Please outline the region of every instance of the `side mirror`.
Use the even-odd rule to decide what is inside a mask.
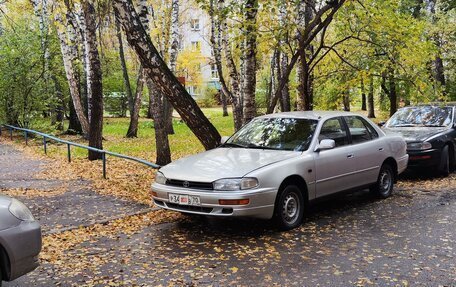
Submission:
[[[334,140],[330,139],[323,139],[314,151],[318,152],[322,150],[326,150],[335,148],[336,145]]]
[[[222,144],[226,143],[226,141],[231,137],[227,136],[223,136],[222,135],[220,144]]]
[[[387,123],[385,121],[382,121],[377,124],[379,125],[377,126],[382,127]]]

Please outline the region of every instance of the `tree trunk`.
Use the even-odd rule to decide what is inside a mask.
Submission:
[[[281,91],[287,82],[291,72],[298,60],[311,43],[320,32],[331,23],[333,19],[335,14],[346,1],[347,0],[339,0],[337,1],[329,1],[316,12],[315,11],[315,15],[310,23],[304,27],[303,31],[300,32],[298,38],[299,46],[298,51],[294,53],[290,60],[286,70],[282,72],[282,76],[278,84],[278,86],[270,105],[267,110],[267,113],[272,113],[274,109],[281,94]],[[326,18],[323,18],[323,15],[326,15]]]
[[[141,64],[138,72],[138,76],[137,80],[135,96],[134,98],[132,111],[130,113],[130,122],[126,137],[127,136],[128,138],[137,137],[138,127],[139,121],[139,117],[141,106],[142,97],[144,86],[144,82],[145,80],[144,71]]]
[[[65,110],[64,97],[63,93],[62,88],[56,76],[54,75],[53,74],[52,79],[54,83],[54,87],[57,98],[56,113],[56,120],[57,124],[56,129],[60,131],[64,131],[64,114]]]
[[[363,79],[361,79],[361,90],[362,96],[361,94],[362,100],[361,98],[362,102],[361,110],[366,111],[366,97],[364,83]]]
[[[299,61],[298,67],[299,87],[298,85],[299,97],[298,105],[300,108],[300,110],[313,110],[313,72],[310,71],[310,67],[308,63],[309,58],[314,54],[314,48],[312,44],[309,44],[307,48],[302,50]],[[304,11],[302,18],[301,23],[303,22],[303,28],[309,26],[314,17],[315,1],[313,0],[301,0],[300,5],[300,9]]]
[[[280,63],[280,69],[285,71],[288,65],[288,56],[285,47],[289,44],[288,33],[284,33],[283,37],[279,42],[280,49],[282,49]],[[289,81],[287,81],[284,86],[282,90],[281,97],[281,112],[287,112],[291,110],[290,96],[289,87]],[[279,8],[279,21],[282,27],[286,30],[287,24],[287,10],[286,1],[281,0]]]
[[[179,41],[179,0],[172,0],[171,15],[170,39],[169,50],[169,66],[171,71],[176,75],[176,65],[178,53]],[[166,97],[163,97],[163,104],[165,112],[165,121],[166,129],[168,134],[174,134],[173,123],[172,119],[173,111],[173,107]]]
[[[243,124],[250,122],[256,115],[255,93],[256,91],[256,74],[257,64],[256,60],[257,44],[257,34],[256,21],[258,9],[258,0],[246,0],[245,9],[245,46],[244,53],[245,73],[243,89]]]
[[[67,16],[67,21],[64,22],[60,14],[56,14],[55,19],[63,27],[57,28],[57,32],[60,43],[61,50],[66,77],[68,81],[72,103],[83,133],[86,138],[89,134],[90,128],[81,100],[80,92],[79,87],[79,82],[76,77],[76,73],[72,58],[76,57],[75,52],[75,43],[71,41],[71,34],[69,40],[67,33],[63,29],[67,27],[71,28],[73,23],[71,23],[69,17]],[[69,44],[66,42],[69,41]]]
[[[388,97],[390,104],[390,110],[389,115],[392,116],[397,110],[397,100],[396,85],[394,77],[394,71],[392,68],[388,68],[388,71],[382,73],[382,80],[381,85],[382,89]],[[386,81],[388,77],[388,88]]]
[[[223,114],[221,115],[224,117],[225,117],[229,116],[228,112],[227,101],[225,94],[222,92],[220,92],[219,95],[220,95],[220,99],[222,107]]]
[[[126,33],[128,42],[135,50],[148,76],[153,82],[156,89],[162,94],[166,96],[185,122],[197,137],[206,149],[216,148],[220,142],[220,135],[213,125],[209,121],[193,99],[179,82],[175,76],[169,69],[152,43],[150,38],[140,23],[137,15],[132,4],[131,0],[114,0],[113,5],[119,15],[120,21]]]
[[[157,89],[152,81],[148,81],[148,88],[150,96],[152,100],[152,113],[154,122],[154,126],[156,146],[156,163],[159,165],[165,165],[171,162],[171,156],[167,130],[166,131],[165,114],[163,108],[162,97],[156,93]]]
[[[350,111],[350,98],[349,91],[347,90],[343,92],[343,110],[346,111]]]
[[[239,130],[243,124],[243,103],[241,97],[241,86],[240,77],[237,71],[236,65],[233,56],[230,44],[228,40],[227,33],[228,28],[225,19],[220,19],[220,25],[221,29],[219,29],[222,39],[222,45],[225,51],[226,62],[229,73],[230,82],[231,90],[231,99],[233,111],[233,115],[234,125],[235,131]],[[223,4],[223,0],[219,1],[219,11],[224,8]],[[218,69],[222,70],[221,65]]]
[[[74,106],[72,99],[70,99],[69,102],[69,125],[67,130],[67,134],[72,134],[77,133],[81,134],[83,133],[81,125],[76,112]]]
[[[83,9],[85,25],[85,44],[88,64],[87,66],[88,82],[87,84],[90,91],[89,103],[90,119],[89,123],[90,127],[89,142],[89,146],[101,149],[103,148],[102,141],[103,117],[103,98],[101,65],[98,51],[96,21],[96,12],[92,2],[89,0],[83,2]],[[102,159],[102,154],[95,152],[89,150],[88,160]]]
[[[211,22],[211,33],[210,40],[212,47],[213,55],[219,78],[219,81],[221,85],[221,89],[219,93],[223,111],[223,117],[228,116],[227,103],[227,98],[232,98],[232,94],[229,90],[226,83],[224,75],[222,66],[221,53],[222,44],[221,27],[221,15],[215,15],[214,4],[214,0],[210,0],[210,7],[209,14]],[[219,3],[219,7],[224,3]]]
[[[389,89],[390,109],[390,118],[397,110],[397,104],[398,100],[397,96],[396,85],[394,77],[394,72],[392,69],[389,76]]]
[[[120,24],[116,16],[116,31],[119,47],[119,55],[122,71],[125,89],[126,94],[128,103],[130,117],[130,121],[128,130],[126,136],[127,138],[137,137],[138,117],[135,117],[135,114],[139,115],[140,114],[135,112],[135,102],[136,96],[134,99],[133,97],[128,71],[125,58],[124,51],[122,36],[122,32],[120,26]],[[142,77],[139,73],[137,77]]]
[[[374,88],[373,77],[371,74],[369,82],[369,89],[367,101],[368,113],[368,117],[371,118],[375,118],[375,114],[374,99]]]

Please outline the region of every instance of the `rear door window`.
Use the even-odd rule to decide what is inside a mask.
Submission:
[[[347,116],[349,117],[345,117],[346,122],[351,136],[352,144],[356,144],[364,142],[369,141],[372,139],[370,133],[361,119],[361,118],[353,116]]]

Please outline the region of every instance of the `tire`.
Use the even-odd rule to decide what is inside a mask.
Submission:
[[[284,190],[280,192],[276,201],[274,215],[274,220],[278,228],[282,230],[290,230],[295,228],[301,225],[303,219],[304,213],[305,202],[301,191],[299,187],[295,185],[288,185]]]
[[[440,162],[438,170],[440,175],[444,177],[447,177],[450,173],[450,163],[449,150],[449,146],[447,145],[442,149]]]
[[[375,196],[383,199],[387,198],[392,194],[394,185],[394,174],[393,169],[390,165],[385,163],[381,167],[377,181],[370,189],[370,190]]]

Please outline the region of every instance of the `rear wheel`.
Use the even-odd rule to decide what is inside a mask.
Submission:
[[[449,151],[449,147],[447,144],[442,150],[440,162],[439,167],[439,172],[441,176],[447,177],[450,173],[450,162]]]
[[[295,185],[289,185],[280,193],[276,202],[275,210],[274,219],[276,223],[281,230],[289,230],[298,227],[302,223],[304,212],[304,199],[301,190]]]
[[[380,170],[379,175],[377,181],[370,189],[373,194],[378,197],[383,199],[388,197],[392,194],[394,183],[394,175],[393,168],[388,164],[383,164]]]

